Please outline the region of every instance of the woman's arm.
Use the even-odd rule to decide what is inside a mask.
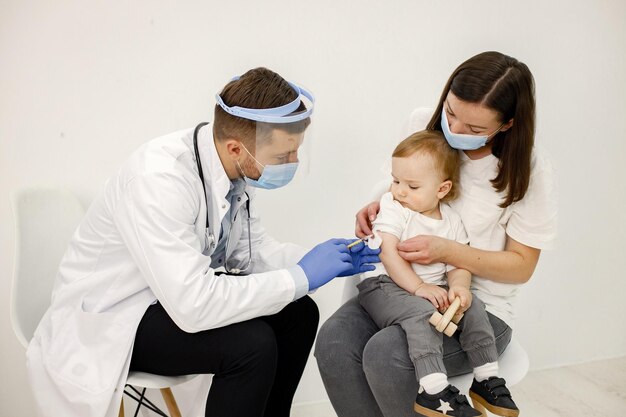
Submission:
[[[374,187],[374,193],[376,200],[363,207],[356,215],[355,235],[360,238],[363,238],[372,234],[372,223],[376,218],[380,210],[380,197],[386,192],[390,191],[390,185],[388,180],[380,182]]]
[[[539,259],[541,250],[524,245],[507,236],[505,247],[503,251],[490,251],[478,249],[450,240],[434,236],[423,235],[412,238],[398,244],[397,248],[400,256],[408,262],[416,262],[422,264],[430,264],[436,262],[444,262],[463,269],[469,270],[472,274],[498,282],[514,284],[526,283],[532,275]]]
[[[405,260],[398,254],[397,247],[399,240],[396,236],[383,232],[378,232],[382,239],[380,258],[390,278],[399,286],[411,294],[422,297],[428,300],[437,308],[445,308],[449,305],[446,291],[438,286],[424,283],[422,279],[418,276],[412,268],[410,263]]]
[[[370,203],[359,211],[356,216],[355,235],[360,238],[363,238],[372,234],[373,233],[371,229],[372,223],[375,219],[380,209],[380,205],[379,201],[375,201]]]

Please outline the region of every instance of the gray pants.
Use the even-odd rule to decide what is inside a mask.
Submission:
[[[439,332],[429,323],[429,319],[436,310],[431,302],[421,297],[416,297],[400,287],[387,275],[380,276],[366,279],[358,285],[359,292],[358,299],[361,305],[368,313],[378,327],[383,328],[399,324],[406,334],[408,344],[409,356],[414,363],[417,380],[433,373],[447,373],[443,360],[443,334]],[[497,361],[498,355],[495,345],[495,338],[484,305],[478,298],[474,297],[471,306],[465,313],[459,324],[459,342],[469,361],[471,368]]]
[[[324,324],[319,330],[315,350],[315,355],[325,387],[336,413],[340,417],[416,417],[412,406],[418,388],[413,364],[408,355],[407,337],[401,327],[396,325],[380,329],[354,297],[340,307]],[[450,377],[471,372],[472,368],[455,332],[455,337],[443,339],[443,360]],[[494,332],[498,354],[502,353],[510,341],[512,330],[501,320],[487,313]]]

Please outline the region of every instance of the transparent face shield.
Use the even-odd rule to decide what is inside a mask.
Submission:
[[[219,94],[216,97],[217,104],[227,113],[233,116],[253,121],[255,126],[254,138],[245,137],[240,140],[243,150],[235,161],[236,167],[247,184],[254,187],[272,190],[299,182],[308,175],[310,163],[310,119],[314,105],[314,97],[309,91],[292,83],[288,83],[296,94],[294,100],[278,107],[261,109],[248,108],[227,105]],[[229,242],[227,242],[226,258],[224,264],[226,271],[232,274],[249,273],[252,257],[252,250],[250,230],[250,208],[248,199],[245,223],[242,232],[243,234],[237,248],[229,255]],[[236,76],[233,81],[239,80]],[[240,244],[248,247],[239,247]]]
[[[295,99],[289,103],[275,108],[259,109],[245,108],[237,106],[227,106],[218,94],[216,98],[217,104],[225,111],[231,115],[255,121],[256,129],[254,138],[242,141],[244,151],[242,157],[236,162],[238,170],[248,184],[257,188],[270,189],[276,189],[300,181],[308,175],[310,164],[310,147],[312,134],[310,125],[314,104],[314,97],[309,91],[293,83],[289,83],[297,95]]]

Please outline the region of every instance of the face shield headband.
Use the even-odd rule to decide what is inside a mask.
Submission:
[[[293,83],[288,82],[298,95],[296,99],[289,103],[279,107],[264,109],[255,109],[236,106],[230,107],[225,104],[219,94],[215,96],[218,105],[226,112],[234,116],[243,118],[259,122],[270,123],[291,123],[300,121],[308,118],[312,114],[315,100],[311,92]],[[311,102],[307,109],[301,113],[291,114],[298,109],[304,97]],[[241,77],[237,76],[230,81],[238,80]]]

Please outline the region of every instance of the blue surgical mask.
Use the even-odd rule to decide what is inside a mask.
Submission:
[[[257,180],[252,179],[247,177],[238,162],[237,163],[246,183],[251,186],[264,189],[274,189],[282,187],[288,184],[294,177],[299,164],[298,162],[275,165],[263,165],[243,146],[246,151],[257,163],[263,167],[261,175]]]
[[[449,126],[445,109],[442,109],[441,125],[444,136],[451,147],[460,150],[475,150],[484,146],[490,138],[500,131],[503,125],[503,124],[495,131],[489,135],[480,135],[460,134],[451,132]]]

